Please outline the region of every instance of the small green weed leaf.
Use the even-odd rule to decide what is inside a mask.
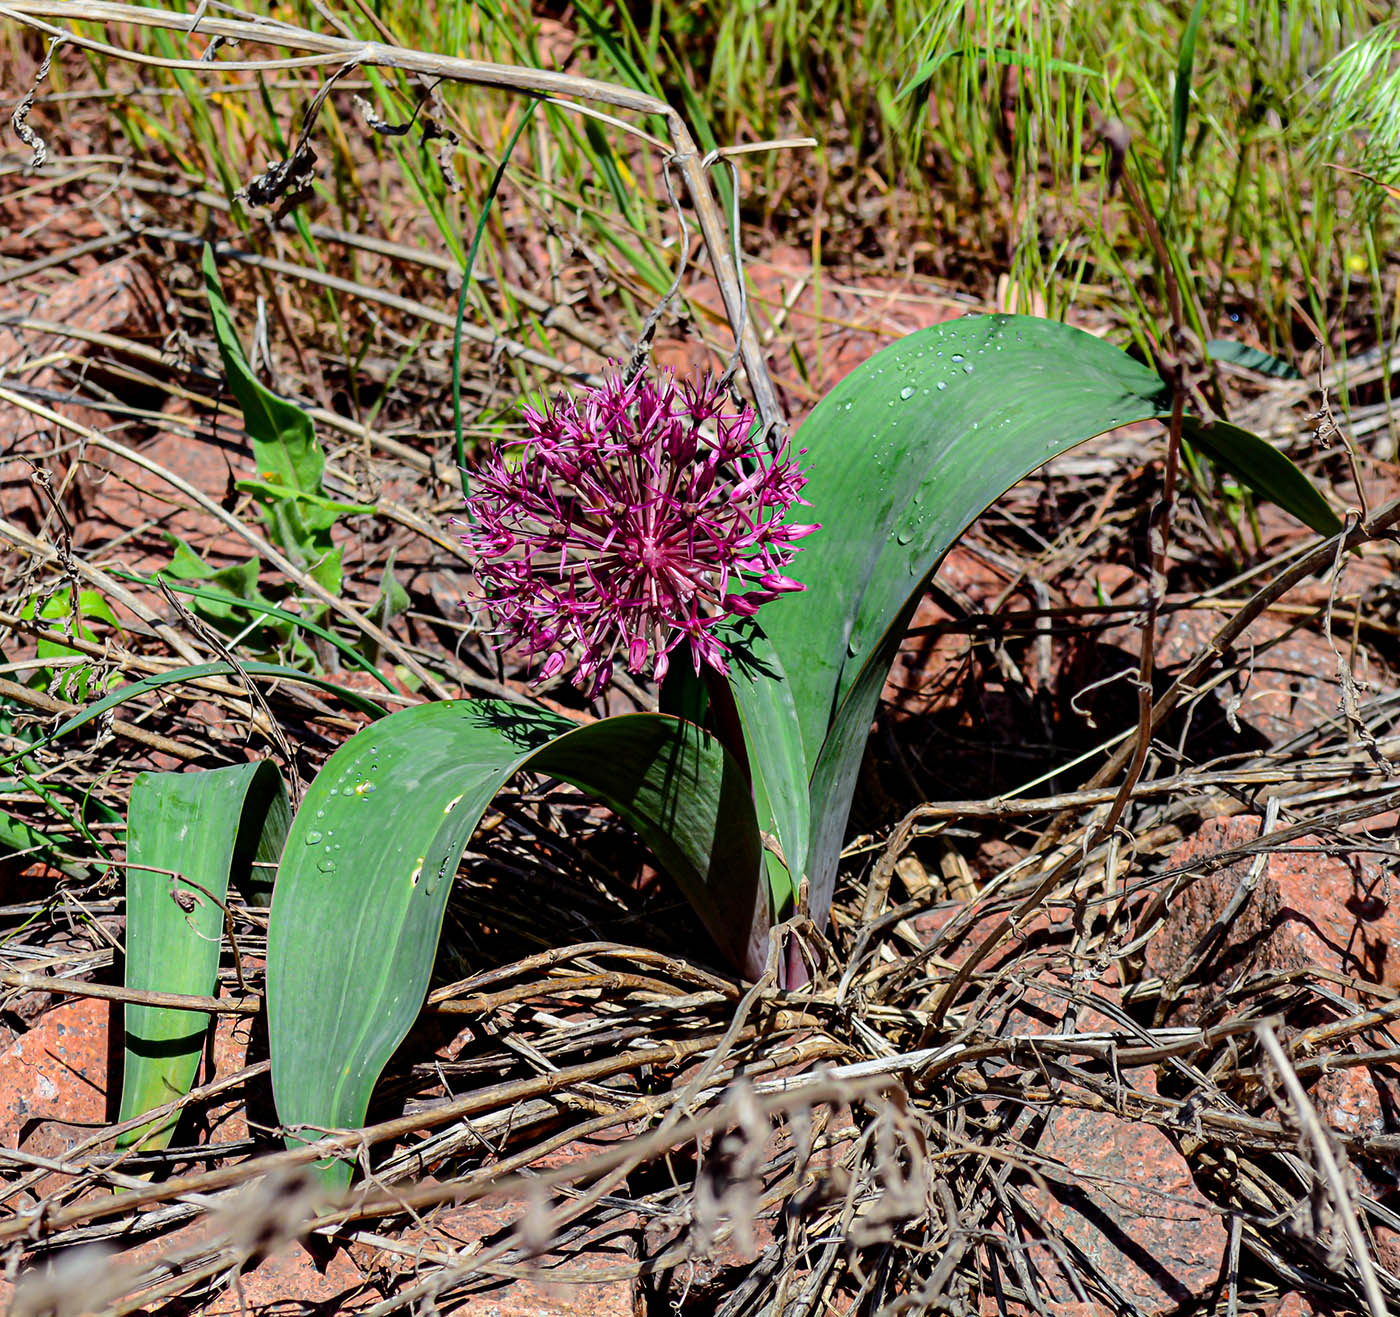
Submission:
[[[260,563],[256,558],[217,569],[206,563],[194,548],[176,535],[166,537],[174,546],[170,563],[164,574],[177,580],[206,583],[197,591],[173,587],[194,599],[193,610],[225,632],[231,633],[246,627],[249,608],[268,616],[267,626],[284,642],[292,633],[291,625],[275,617],[278,610],[259,590]],[[152,579],[134,578],[153,586],[157,583]]]
[[[367,612],[368,619],[381,629],[387,629],[393,619],[407,612],[411,604],[410,596],[399,582],[394,572],[395,549],[391,546],[381,577],[378,596]],[[379,655],[379,645],[368,637],[364,637],[359,648],[370,663],[377,663]]]
[[[302,517],[309,523],[323,523],[325,528],[331,527],[340,515],[361,515],[374,513],[376,509],[371,505],[333,500],[322,495],[302,490],[277,482],[262,480],[243,479],[235,482],[236,490],[253,494],[266,500],[279,499],[299,501],[306,506]]]
[[[767,900],[760,881],[760,841],[744,771],[715,738],[693,724],[660,714],[635,714],[580,726],[545,710],[498,700],[436,702],[404,710],[353,736],[333,754],[310,787],[293,823],[277,880],[269,930],[267,1003],[274,1092],[280,1121],[291,1130],[362,1125],[373,1084],[420,1010],[428,984],[445,907],[461,857],[489,801],[512,774],[526,766],[573,783],[610,806],[638,832],[685,891],[727,954],[740,963],[753,959],[744,941],[752,929],[765,929]],[[351,1168],[342,1162],[324,1169],[330,1183],[344,1183]]]
[[[132,786],[128,815],[127,854],[126,986],[130,989],[209,996],[215,992],[229,880],[247,880],[253,872],[253,861],[276,864],[290,823],[290,807],[280,773],[270,761],[200,772],[139,774]],[[185,1095],[194,1080],[210,1016],[206,1013],[129,1003],[125,1007],[125,1059],[120,1120],[127,1121]],[[116,1146],[156,1149],[167,1146],[178,1119],[171,1116],[121,1135]]]
[[[76,638],[95,644],[100,639],[87,623],[98,620],[117,631],[117,619],[103,596],[93,590],[79,590],[75,616],[72,591],[63,590],[50,597],[39,611],[37,618],[69,629]],[[56,683],[65,697],[77,703],[87,698],[91,681],[90,663],[61,669],[49,667],[37,668],[29,683],[46,690]],[[42,659],[63,659],[82,657],[81,651],[55,641],[41,639],[36,642],[35,656]],[[30,601],[21,611],[21,616],[34,620],[36,607]]]
[[[253,376],[239,340],[230,309],[222,289],[212,248],[205,244],[203,259],[205,285],[216,337],[229,386],[239,406],[263,484],[262,504],[265,521],[274,542],[327,590],[338,595],[341,585],[341,550],[333,546],[329,532],[339,513],[335,504],[325,498],[322,483],[324,457],[310,417],[296,405],[276,395]]]
[[[786,670],[810,780],[812,833],[807,866],[814,918],[826,916],[854,778],[883,682],[909,617],[929,575],[973,520],[1012,485],[1061,452],[1114,427],[1167,414],[1172,404],[1168,388],[1153,371],[1107,343],[1071,327],[1032,317],[979,315],[914,333],[880,353],[842,380],[812,413],[797,436],[810,477],[803,495],[813,506],[792,510],[793,521],[821,521],[826,528],[806,539],[789,572],[809,588],[765,605],[761,620],[773,649]],[[1234,430],[1202,442],[1204,452],[1228,451],[1241,480],[1264,479],[1262,492],[1313,525],[1336,521],[1300,472],[1262,440]]]
[[[89,877],[88,868],[68,856],[64,838],[49,834],[15,817],[6,811],[0,809],[0,858],[36,856],[71,876]]]
[[[1235,365],[1266,377],[1293,380],[1299,380],[1303,377],[1291,363],[1264,351],[1233,340],[1211,339],[1205,345],[1208,356],[1217,361]]]
[[[170,589],[194,599],[196,609],[215,621],[230,627],[247,625],[244,619],[235,620],[240,613],[259,614],[269,619],[267,624],[274,633],[284,639],[297,631],[303,631],[320,639],[339,651],[350,664],[367,672],[389,691],[395,691],[395,687],[360,650],[315,620],[280,608],[270,603],[250,585],[250,575],[256,577],[256,560],[211,572],[207,577],[186,578],[225,582],[231,586],[231,592],[166,582]],[[112,569],[112,574],[118,578],[154,587],[156,579]]]

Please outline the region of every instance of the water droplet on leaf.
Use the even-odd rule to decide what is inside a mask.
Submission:
[[[336,868],[336,862],[329,857],[318,862],[317,867],[320,872],[329,874],[335,872]]]
[[[901,389],[899,397],[903,400],[907,400],[912,397],[915,391],[914,386],[906,386]]]
[[[305,842],[309,847],[320,843],[323,839],[323,834],[317,830],[311,830],[306,835]]]

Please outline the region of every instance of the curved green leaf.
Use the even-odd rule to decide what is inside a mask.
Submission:
[[[333,755],[310,787],[291,829],[278,877],[269,928],[267,1002],[274,1093],[280,1120],[295,1139],[297,1130],[362,1125],[372,1086],[418,1013],[426,992],[448,894],[461,857],[489,801],[512,774],[526,767],[572,782],[607,804],[637,829],[701,914],[725,954],[739,964],[761,963],[765,945],[748,946],[751,929],[766,941],[767,900],[760,881],[760,842],[745,773],[717,740],[693,724],[662,714],[636,714],[581,726],[545,710],[496,701],[445,701],[404,710],[355,735]],[[327,1169],[328,1179],[344,1182],[350,1168],[343,1162]]]
[[[290,808],[281,775],[270,761],[200,772],[139,774],[132,786],[128,815],[127,868],[126,986],[130,989],[210,996],[215,992],[229,878],[250,877],[254,860],[276,863],[290,823]],[[129,1003],[125,1007],[125,1053],[120,1120],[125,1121],[186,1094],[194,1080],[210,1016],[202,1012]],[[122,1135],[117,1147],[163,1148],[168,1144],[178,1118],[172,1116]]]
[[[1233,340],[1211,339],[1205,345],[1208,356],[1217,361],[1232,364],[1270,378],[1301,380],[1303,376],[1290,362],[1264,351]]]
[[[1290,510],[1319,534],[1332,537],[1342,529],[1342,523],[1319,492],[1286,455],[1249,432],[1221,420],[1209,426],[1192,416],[1183,420],[1183,435],[1197,451],[1206,455],[1214,464],[1235,477],[1256,494]]]
[[[884,679],[913,605],[930,574],[967,527],[1002,493],[1054,456],[1109,429],[1166,414],[1172,405],[1168,388],[1151,369],[1089,334],[1055,322],[1023,316],[976,316],[923,330],[887,348],[844,379],[815,409],[797,436],[810,477],[803,494],[812,507],[794,509],[792,520],[820,520],[825,529],[806,540],[789,573],[808,587],[765,606],[761,618],[768,640],[786,671],[810,781],[811,838],[807,864],[813,915],[820,921],[827,911],[854,777]],[[1336,520],[1314,489],[1283,455],[1247,432],[1219,426],[1198,432],[1216,455],[1228,449],[1237,475],[1310,524],[1329,532]],[[750,673],[730,679],[738,698],[757,708],[778,706],[774,679]]]
[[[281,665],[255,662],[242,663],[237,667],[226,661],[220,660],[175,669],[143,678],[113,691],[74,714],[53,730],[23,749],[0,758],[1,768],[64,737],[111,709],[160,687],[217,675],[246,675],[276,677],[291,682],[309,685],[336,695],[352,707],[374,718],[385,717],[386,711],[377,702],[355,690],[305,672]]]

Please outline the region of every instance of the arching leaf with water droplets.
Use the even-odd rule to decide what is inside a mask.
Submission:
[[[789,572],[808,588],[767,604],[758,617],[788,682],[797,730],[785,740],[803,747],[810,784],[811,834],[806,865],[813,916],[825,920],[856,773],[884,680],[913,608],[928,578],[958,538],[997,497],[1051,458],[1111,428],[1168,414],[1171,391],[1153,371],[1107,343],[1068,326],[1032,317],[978,315],[920,331],[887,348],[842,380],[811,414],[795,439],[810,477],[803,495],[813,506],[794,510],[793,520],[822,522],[824,530],[806,539]],[[1228,459],[1235,476],[1325,534],[1340,525],[1316,490],[1288,459],[1259,438],[1233,427],[1195,428],[1195,441],[1216,459]],[[778,677],[738,665],[731,679],[740,706],[778,722],[791,716],[777,697]]]
[[[512,775],[525,767],[571,782],[611,807],[637,830],[689,897],[726,955],[739,964],[751,958],[745,940],[753,929],[764,937],[766,900],[760,881],[760,843],[747,776],[719,742],[692,723],[662,714],[635,714],[580,726],[546,710],[497,700],[438,702],[403,710],[356,734],[332,756],[307,792],[290,832],[276,887],[268,941],[267,1005],[274,1090],[278,1113],[292,1140],[314,1138],[317,1130],[362,1125],[373,1084],[420,1010],[429,980],[447,898],[461,857],[489,801]],[[348,1178],[347,1162],[325,1168],[332,1184]]]

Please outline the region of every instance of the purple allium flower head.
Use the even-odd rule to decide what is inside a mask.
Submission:
[[[688,640],[698,675],[702,662],[724,673],[727,648],[714,631],[724,620],[751,617],[765,601],[805,587],[783,574],[801,538],[817,526],[777,524],[799,497],[806,478],[784,447],[772,455],[755,442],[753,409],[730,406],[725,386],[713,377],[678,385],[669,372],[656,381],[641,376],[629,383],[614,373],[578,398],[559,395],[551,406],[524,408],[529,437],[508,453],[497,451],[477,473],[468,505],[475,522],[461,539],[472,554],[481,597],[495,618],[502,641],[542,660],[539,680],[558,675],[576,655],[572,683],[594,698],[607,683],[618,658],[635,674],[650,666],[657,681],[665,675],[674,647]]]

